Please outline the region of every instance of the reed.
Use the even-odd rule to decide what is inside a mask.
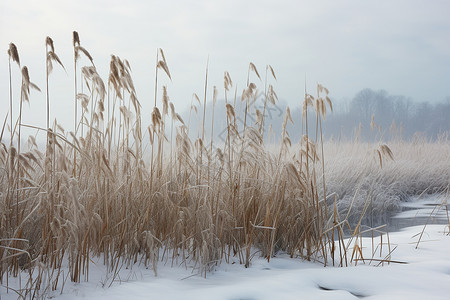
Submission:
[[[8,54],[9,80],[9,93],[10,107],[9,111],[10,121],[10,146],[12,146],[13,141],[14,137],[13,122],[13,99],[12,80],[11,61],[16,62],[19,68],[20,68],[20,60],[17,48],[14,43],[10,43],[9,45]]]
[[[356,237],[364,232],[352,226],[350,220],[355,214],[369,209],[367,197],[362,196],[346,207],[348,197],[359,186],[364,185],[358,191],[367,193],[366,182],[360,183],[370,175],[376,184],[385,177],[384,184],[394,190],[396,180],[403,175],[394,169],[399,162],[411,178],[423,171],[428,178],[435,178],[432,166],[419,168],[413,172],[406,163],[415,159],[412,152],[419,150],[406,145],[381,145],[377,148],[364,149],[363,160],[338,161],[346,158],[345,153],[362,152],[361,144],[356,143],[352,146],[327,143],[323,140],[322,125],[326,116],[326,106],[332,107],[327,91],[322,85],[318,85],[316,98],[305,91],[303,102],[304,117],[292,126],[303,132],[300,144],[292,143],[286,125],[294,122],[288,108],[284,118],[281,144],[274,147],[263,142],[265,112],[254,112],[250,104],[257,93],[257,84],[249,82],[251,72],[260,78],[255,66],[250,63],[242,101],[246,101],[244,122],[239,124],[236,114],[237,84],[233,103],[227,97],[233,85],[230,75],[224,72],[227,137],[224,145],[213,144],[214,115],[209,129],[205,121],[207,108],[208,66],[205,77],[205,93],[203,104],[194,93],[187,126],[169,99],[167,87],[162,87],[162,108],[157,108],[158,73],[160,69],[171,79],[167,61],[162,50],[158,48],[155,70],[155,98],[150,120],[145,119],[133,81],[130,62],[117,56],[111,57],[107,86],[98,73],[88,52],[80,46],[79,36],[73,32],[74,55],[75,97],[81,106],[81,117],[74,111],[74,131],[66,132],[56,123],[51,130],[47,114],[47,128],[29,127],[47,132],[46,154],[41,153],[34,140],[30,139],[31,148],[25,153],[20,145],[22,102],[29,101],[30,88],[39,89],[30,80],[27,67],[23,67],[18,125],[18,148],[6,146],[0,136],[0,187],[0,206],[6,208],[0,211],[0,282],[7,287],[9,278],[26,276],[19,288],[23,297],[40,297],[49,291],[62,289],[67,278],[75,282],[89,280],[92,257],[101,257],[109,272],[112,285],[122,267],[131,268],[138,263],[147,266],[157,274],[159,263],[190,266],[204,276],[217,265],[235,258],[248,268],[256,252],[269,260],[280,251],[302,259],[343,266],[360,259],[358,248],[344,243],[344,229],[350,227]],[[62,65],[54,52],[53,41],[47,43],[47,112],[49,108],[48,82],[52,61]],[[197,112],[197,106],[204,110],[199,119],[197,139],[190,140],[191,111]],[[448,139],[438,146],[423,144],[423,152],[448,153]],[[448,183],[448,165],[441,162],[443,174],[433,183],[437,189]],[[275,102],[277,98],[272,85],[268,85],[265,95],[265,104]],[[315,109],[317,128],[308,128],[306,120]],[[77,57],[83,52],[90,60],[91,65],[81,66]],[[86,93],[78,93],[77,70],[81,70],[81,85],[86,87]],[[418,191],[428,184],[424,176],[415,180]],[[259,114],[256,124],[249,124],[248,114]],[[215,87],[212,94],[212,116],[218,92]],[[400,154],[406,149],[412,154],[404,162]],[[276,79],[272,66],[266,68],[266,82],[268,71]],[[372,196],[382,190],[373,185]],[[316,137],[309,137],[310,130],[316,130]],[[212,130],[208,148],[207,130]]]

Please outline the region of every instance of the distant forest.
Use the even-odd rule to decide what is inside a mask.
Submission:
[[[326,120],[323,124],[324,139],[351,140],[357,139],[367,141],[375,141],[380,140],[387,141],[395,139],[411,140],[418,137],[434,140],[450,134],[450,96],[439,102],[416,102],[404,96],[391,95],[383,90],[374,90],[367,88],[357,93],[351,100],[345,103],[333,100],[333,113],[327,108]],[[269,103],[266,109],[264,140],[276,143],[280,137],[282,124],[287,105],[281,100],[274,105]],[[226,135],[226,110],[224,101],[217,101],[214,110],[214,143],[220,143]],[[301,116],[301,105],[290,107],[292,117],[295,124],[288,123],[287,130],[293,144],[300,140]],[[198,112],[191,110],[191,118],[188,111],[184,113],[185,122],[190,122],[191,129],[190,136],[194,139],[200,131],[197,126],[201,124],[202,108],[197,104]],[[256,109],[263,111],[264,103],[264,95],[260,95],[251,103],[247,117],[247,125],[253,125],[256,121]],[[245,104],[237,98],[236,103],[236,116],[240,130],[244,121]],[[209,101],[206,110],[206,131],[210,136],[212,109],[212,105]],[[308,123],[310,128],[315,128],[315,113],[313,108],[308,109]],[[314,136],[316,132],[309,132],[310,136]],[[228,101],[233,104],[234,100]]]
[[[430,139],[436,139],[442,134],[450,132],[450,96],[443,101],[435,103],[425,102],[414,102],[409,98],[402,96],[394,96],[383,90],[376,91],[369,89],[364,89],[355,95],[348,106],[341,111],[331,114],[325,123],[326,135],[331,136],[338,137],[344,134],[346,138],[354,136],[359,131],[362,138],[367,140],[381,137],[388,140],[394,138],[401,138],[408,140],[419,134]]]

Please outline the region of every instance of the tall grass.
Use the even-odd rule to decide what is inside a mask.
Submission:
[[[325,177],[327,181],[327,193],[336,193],[338,200],[337,204],[339,210],[343,215],[349,212],[353,219],[358,219],[360,213],[367,204],[367,198],[371,201],[370,213],[380,218],[399,211],[401,202],[406,201],[412,196],[424,193],[441,193],[450,187],[450,143],[447,136],[443,135],[436,142],[429,142],[424,138],[417,138],[410,142],[400,140],[391,142],[389,146],[393,153],[392,160],[388,154],[382,154],[381,146],[358,142],[339,142],[330,141],[325,144]],[[380,152],[382,160],[382,167],[380,167]]]
[[[88,52],[80,46],[79,35],[74,33],[75,99],[81,102],[81,117],[75,104],[75,131],[67,132],[59,126],[43,129],[48,137],[45,156],[33,142],[27,151],[6,146],[0,136],[0,187],[0,280],[1,284],[8,286],[8,277],[21,275],[20,270],[28,270],[28,275],[22,286],[21,296],[41,296],[45,291],[61,289],[64,284],[64,273],[66,264],[72,281],[88,280],[91,257],[102,257],[109,271],[115,276],[121,267],[142,264],[152,268],[157,275],[159,261],[194,265],[202,273],[235,257],[248,268],[255,250],[268,260],[278,251],[283,251],[294,257],[334,264],[345,265],[347,258],[335,244],[334,229],[338,230],[338,213],[329,202],[325,192],[335,187],[325,187],[325,177],[333,177],[325,163],[321,124],[326,115],[326,103],[331,106],[327,90],[319,84],[316,97],[305,93],[303,120],[296,125],[303,137],[298,148],[293,147],[286,128],[287,122],[294,122],[287,108],[282,129],[282,143],[274,150],[263,143],[264,115],[254,124],[239,123],[235,115],[236,95],[233,106],[226,98],[227,124],[226,144],[216,147],[212,141],[213,129],[211,125],[211,140],[207,141],[205,118],[208,84],[206,71],[203,117],[200,121],[202,132],[194,142],[189,137],[189,128],[169,101],[167,88],[163,87],[162,102],[158,103],[158,70],[162,69],[170,79],[168,64],[162,50],[157,50],[154,109],[149,119],[141,113],[141,105],[136,94],[129,62],[116,56],[111,57],[110,72],[106,86],[93,64],[81,68],[82,81],[88,93],[77,93],[77,69],[79,50],[93,61]],[[257,84],[250,82],[250,70],[260,77],[254,65],[250,62],[247,85],[243,93],[246,116],[252,108],[249,101],[256,94]],[[314,138],[309,138],[306,120],[308,112],[315,110],[318,127]],[[38,88],[29,81],[28,73],[24,66],[21,101],[28,101],[30,86]],[[275,102],[277,97],[271,84],[266,92],[266,101]],[[56,59],[53,46],[47,42],[47,59]],[[226,92],[232,87],[231,76],[226,71],[224,87]],[[212,101],[216,99],[218,91],[214,87]],[[19,148],[22,123],[19,118]],[[172,132],[176,140],[172,148]],[[276,78],[272,67],[268,67],[272,74]],[[339,246],[343,237],[339,234]]]

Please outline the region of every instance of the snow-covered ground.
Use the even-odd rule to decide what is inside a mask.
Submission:
[[[450,238],[448,225],[424,225],[410,227],[388,234],[392,251],[391,259],[394,263],[379,265],[380,261],[372,260],[372,240],[364,237],[362,243],[365,262],[359,261],[356,266],[354,261],[350,267],[324,267],[320,263],[306,262],[299,259],[292,259],[280,253],[268,263],[256,254],[250,267],[246,269],[243,265],[223,263],[205,277],[184,266],[171,267],[171,261],[159,264],[156,278],[151,269],[136,267],[131,270],[122,269],[119,276],[113,279],[107,275],[106,270],[101,263],[91,265],[89,281],[78,284],[66,283],[62,294],[58,293],[49,294],[59,300],[78,299],[224,299],[230,300],[245,299],[347,299],[363,298],[372,299],[450,299]],[[396,217],[414,217],[414,213],[428,216],[431,211],[422,211],[429,208],[426,203],[416,204],[415,211],[411,210]],[[374,246],[378,246],[375,258],[383,259],[389,251],[387,245],[383,244],[383,253],[379,255],[380,237],[374,239]],[[17,297],[11,290],[7,295],[2,287],[0,299],[14,299]],[[421,241],[416,248],[419,237]],[[387,240],[384,234],[383,243]]]

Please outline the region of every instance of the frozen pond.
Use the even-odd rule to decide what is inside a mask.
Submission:
[[[427,195],[419,197],[417,196],[409,198],[408,201],[401,202],[399,211],[393,212],[387,212],[383,214],[371,215],[370,206],[361,222],[361,231],[386,225],[382,230],[384,233],[387,229],[390,232],[395,232],[411,226],[419,226],[435,224],[439,225],[450,224],[448,211],[450,208],[450,204],[448,201],[448,195]],[[351,222],[352,231],[356,226],[359,220],[360,219],[353,219]],[[347,236],[351,235],[350,231],[346,231]],[[365,233],[364,236],[370,236],[371,232],[369,233]]]
[[[389,221],[389,227],[395,230],[416,225],[435,224],[449,224],[449,215],[448,210],[450,209],[450,205],[448,202],[448,197],[439,195],[431,195],[433,196],[420,197],[413,197],[410,201],[401,203],[401,212],[391,217]]]

